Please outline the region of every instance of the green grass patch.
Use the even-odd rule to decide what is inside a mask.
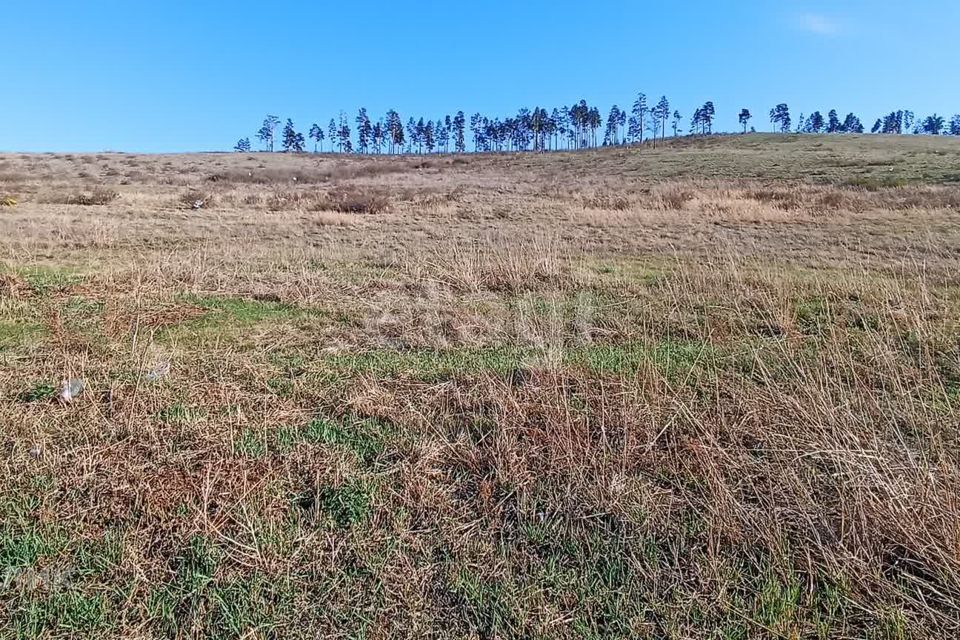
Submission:
[[[517,608],[516,597],[508,583],[485,579],[466,567],[461,567],[455,573],[449,586],[453,594],[459,599],[466,618],[472,628],[479,632],[481,637],[522,637]]]
[[[0,350],[13,349],[34,344],[43,339],[47,333],[46,327],[36,322],[15,320],[14,321],[0,320]]]
[[[155,419],[161,423],[173,425],[185,425],[192,424],[200,420],[205,414],[204,408],[190,406],[181,402],[175,402],[163,408],[155,414]]]
[[[108,529],[100,538],[83,539],[72,553],[72,577],[78,580],[88,578],[99,578],[114,570],[122,562],[124,545],[124,532],[114,529]]]
[[[372,512],[372,505],[373,489],[368,483],[358,480],[350,480],[338,486],[330,486],[322,488],[316,496],[316,503],[319,511],[325,514],[340,528],[347,528],[361,524],[369,518]]]
[[[366,466],[373,464],[386,449],[387,444],[396,432],[394,426],[387,421],[374,417],[362,417],[349,414],[342,417],[319,416],[304,425],[285,425],[274,428],[245,429],[240,432],[234,443],[234,451],[236,455],[255,458],[267,455],[285,455],[301,444],[328,446],[352,454],[358,462]]]
[[[91,329],[94,323],[100,324],[102,318],[102,314],[105,306],[104,302],[84,297],[74,296],[65,301],[61,309],[61,316],[66,324],[78,331],[82,331]]]
[[[78,589],[69,589],[65,591],[46,594],[41,591],[25,596],[14,609],[11,624],[13,636],[19,638],[33,638],[48,637],[51,633],[64,637],[94,637],[108,632],[116,623],[116,610],[107,597],[102,594],[84,592]]]
[[[264,324],[281,325],[285,323],[306,324],[330,318],[329,314],[320,309],[302,307],[281,302],[256,300],[242,297],[231,297],[186,295],[181,298],[183,302],[202,309],[204,313],[161,332],[159,337],[164,340],[191,341],[228,338],[233,339],[242,338],[244,332]]]
[[[74,285],[81,283],[85,278],[82,274],[72,269],[41,266],[35,266],[15,269],[14,271],[26,280],[36,294],[45,295],[64,292]]]
[[[146,609],[153,629],[161,635],[172,637],[192,636],[226,638],[253,637],[272,637],[275,629],[290,620],[294,612],[294,591],[287,579],[269,577],[256,570],[240,576],[224,574],[220,569],[224,554],[213,542],[201,536],[194,536],[174,563],[172,578],[154,590],[147,600]]]
[[[57,392],[57,387],[46,381],[38,381],[33,383],[18,394],[18,400],[22,402],[28,403],[45,402],[53,399]]]
[[[695,341],[678,341],[667,340],[653,343],[637,343],[625,345],[591,345],[572,350],[564,354],[564,363],[579,366],[597,373],[618,374],[634,374],[646,367],[652,367],[671,380],[680,381],[699,367],[705,368],[713,365],[718,355],[716,349],[707,343]]]
[[[349,451],[355,455],[358,460],[369,465],[384,451],[387,440],[392,435],[393,429],[390,424],[377,418],[367,417],[347,416],[339,419],[333,419],[325,417],[317,417],[306,426],[303,432],[303,437],[307,442],[331,445]]]
[[[625,260],[598,260],[586,263],[590,269],[604,280],[613,279],[646,285],[654,285],[667,273],[665,264],[653,264],[649,261]]]
[[[681,379],[696,367],[707,367],[716,362],[717,350],[707,343],[696,341],[663,341],[654,343],[631,343],[619,345],[598,344],[577,346],[563,349],[556,356],[544,350],[530,347],[488,347],[445,350],[375,350],[357,353],[326,356],[319,361],[320,370],[336,377],[349,377],[361,375],[380,377],[410,376],[427,381],[440,381],[456,377],[482,374],[511,375],[519,369],[542,366],[546,363],[553,362],[567,366],[581,367],[597,373],[614,374],[634,374],[649,365],[672,379]]]
[[[207,319],[225,319],[232,324],[244,326],[252,325],[266,320],[294,318],[309,312],[305,309],[292,305],[270,301],[263,301],[239,297],[199,296],[185,296],[187,301],[213,313],[209,315]]]
[[[899,188],[907,186],[912,182],[907,177],[900,175],[892,175],[888,176],[871,174],[851,177],[841,181],[842,186],[862,188],[871,191],[878,191],[884,189]],[[920,182],[929,182],[927,181],[917,181]]]
[[[10,571],[34,567],[43,559],[56,556],[66,548],[69,541],[64,531],[53,527],[37,525],[21,520],[17,522],[7,522],[0,529],[0,576],[7,575]]]
[[[252,429],[244,429],[236,441],[234,446],[236,454],[240,456],[254,458],[262,456],[266,454],[268,445],[262,434]]]
[[[804,333],[812,335],[822,334],[833,322],[833,314],[829,302],[823,297],[816,296],[800,300],[796,303],[794,317],[797,327]]]
[[[325,356],[319,361],[320,369],[342,376],[370,375],[380,377],[394,377],[409,375],[425,380],[442,380],[458,375],[484,373],[508,374],[537,353],[535,349],[519,347],[482,347],[447,350],[422,349],[405,351],[382,349]]]

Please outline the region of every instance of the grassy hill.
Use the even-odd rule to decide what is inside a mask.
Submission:
[[[143,637],[814,638],[941,638],[958,633],[960,619],[960,140],[927,137],[750,135],[668,141],[664,144],[571,153],[371,158],[276,154],[100,155],[0,155],[0,237],[0,569],[0,626],[10,637],[131,636]],[[83,391],[67,404],[56,399],[63,380],[83,380]]]

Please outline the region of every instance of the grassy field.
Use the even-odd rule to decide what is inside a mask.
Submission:
[[[680,140],[653,147],[546,154],[369,158],[271,154],[0,156],[0,230],[0,635],[7,637],[438,638],[941,638],[960,633],[960,140],[921,137],[749,136]],[[84,391],[69,404],[56,400],[62,383],[82,379]]]

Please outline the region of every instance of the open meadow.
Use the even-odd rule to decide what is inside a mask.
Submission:
[[[865,638],[873,640],[956,637],[960,632],[960,140],[930,136],[749,135],[678,139],[661,145],[549,153],[366,157],[304,154],[0,154],[0,635],[5,637],[442,638]],[[64,379],[84,384],[69,404],[58,399]]]

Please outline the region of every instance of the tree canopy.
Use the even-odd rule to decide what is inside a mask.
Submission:
[[[436,118],[408,117],[405,123],[398,111],[392,109],[374,120],[362,106],[353,120],[354,130],[345,112],[330,120],[326,131],[317,123],[311,125],[307,137],[314,142],[313,152],[323,152],[325,139],[329,141],[329,151],[344,153],[459,153],[474,152],[555,151],[665,141],[669,129],[674,137],[679,136],[683,118],[664,95],[652,107],[645,92],[637,92],[628,110],[615,104],[601,114],[601,108],[581,99],[569,106],[520,108],[514,116],[494,117],[475,112],[468,119],[463,110]],[[878,118],[870,132],[877,134],[898,134],[960,135],[960,114],[949,118],[935,114],[920,119],[911,110],[899,109]],[[830,108],[825,116],[818,109],[805,118],[802,114],[796,123],[795,133],[823,134],[862,134],[866,130],[859,117],[851,111],[841,120],[838,109]],[[713,135],[718,116],[714,101],[708,100],[694,110],[689,119],[688,135]],[[267,115],[255,135],[264,151],[274,151],[280,120],[276,115]],[[768,112],[774,132],[790,133],[793,121],[788,103],[779,103]],[[280,141],[283,152],[304,152],[304,136],[296,131],[291,119],[287,119]],[[740,132],[746,134],[753,115],[750,109],[743,108],[736,114]],[[251,151],[249,137],[243,137],[232,147],[239,152]]]

